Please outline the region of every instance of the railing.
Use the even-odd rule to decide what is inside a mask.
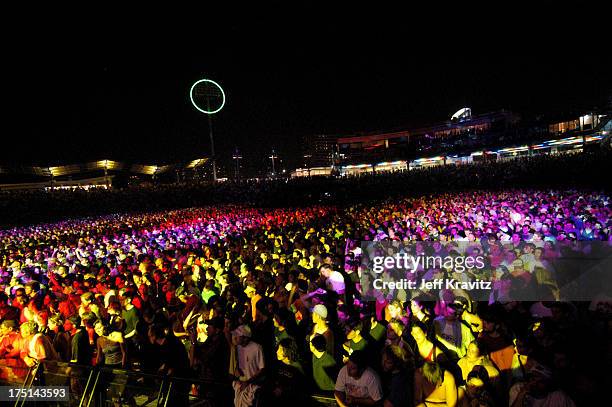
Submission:
[[[337,405],[335,398],[330,396],[322,395],[314,395],[312,396],[311,397],[311,405],[314,407],[336,407]]]
[[[202,407],[231,406],[233,402],[233,391],[229,383],[222,383],[192,378],[185,378],[112,368],[86,366],[63,362],[45,361],[32,367],[0,365],[0,385],[8,385],[28,389],[33,386],[68,386],[70,397],[69,406],[88,407],[97,407],[119,405],[130,405],[152,407],[172,407],[179,406]],[[311,395],[311,407],[327,407],[336,406],[335,398],[327,395]],[[25,406],[25,399],[15,401],[14,407]],[[57,402],[57,406],[65,406],[65,402]],[[54,405],[47,401],[44,405]]]
[[[0,384],[28,389],[33,386],[65,386],[69,388],[71,406],[87,407],[115,405],[161,406],[225,406],[228,399],[231,406],[231,387],[225,383],[219,383],[191,378],[181,378],[135,371],[102,367],[83,366],[64,362],[44,361],[33,367],[0,365],[0,372],[3,372]],[[18,400],[14,406],[22,406],[25,400]]]

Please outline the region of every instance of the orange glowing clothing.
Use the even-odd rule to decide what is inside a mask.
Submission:
[[[11,354],[15,348],[20,349],[21,344],[20,343],[21,336],[19,332],[13,331],[0,337],[0,355],[4,355]]]
[[[490,358],[495,364],[500,371],[506,371],[511,369],[513,357],[515,352],[513,345],[503,337],[493,337],[485,334],[481,334],[478,339],[479,343],[483,346],[483,350],[488,353]]]
[[[254,294],[252,298],[251,299],[251,304],[252,310],[251,308],[252,316],[252,320],[255,321],[257,312],[256,306],[257,302],[263,297],[259,294]]]
[[[513,357],[515,352],[513,346],[507,346],[505,347],[491,352],[489,356],[490,358],[501,371],[507,371],[511,370],[512,363]]]

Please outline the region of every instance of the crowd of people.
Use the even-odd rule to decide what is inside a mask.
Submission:
[[[99,366],[194,379],[193,383],[175,387],[170,405],[187,404],[187,394],[212,400],[217,405],[251,406],[312,405],[312,395],[329,395],[341,406],[503,406],[559,406],[592,405],[601,394],[609,352],[610,309],[605,302],[517,301],[505,296],[477,302],[466,292],[442,298],[411,291],[401,298],[367,301],[357,267],[359,241],[463,241],[513,244],[519,259],[535,261],[532,252],[552,241],[612,241],[612,208],[609,195],[598,192],[540,189],[446,193],[410,197],[397,180],[406,177],[408,184],[447,177],[452,170],[458,177],[445,181],[481,186],[469,174],[505,185],[504,164],[490,164],[491,173],[474,166],[426,170],[421,179],[411,173],[378,178],[378,190],[393,184],[399,195],[373,202],[339,206],[313,199],[299,207],[262,209],[245,206],[222,206],[108,215],[0,230],[0,379],[10,383],[22,380],[27,368],[55,361],[71,362],[75,366]],[[548,157],[548,161],[515,163],[516,173],[557,165],[565,159]],[[374,191],[373,180],[366,178],[345,181],[344,189],[363,184],[362,195]],[[135,395],[120,386],[113,398],[116,403],[133,404]],[[521,274],[534,274],[524,261]],[[70,386],[75,393],[80,382],[75,379]],[[316,190],[330,180],[307,187]]]
[[[595,188],[610,187],[609,166],[612,154],[609,150],[577,154],[543,155],[496,162],[488,161],[462,165],[450,165],[416,169],[401,172],[368,174],[350,177],[322,177],[263,180],[230,181],[216,184],[193,182],[173,184],[150,183],[133,187],[89,190],[0,191],[0,226],[9,227],[44,222],[50,222],[68,218],[105,215],[112,213],[134,213],[221,204],[236,203],[257,207],[291,207],[321,204],[340,205],[354,204],[389,197],[401,197],[439,191],[451,191],[529,187],[565,188],[579,185],[585,188]]]

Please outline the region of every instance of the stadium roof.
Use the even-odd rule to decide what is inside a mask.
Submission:
[[[206,164],[209,160],[208,158],[199,158],[191,161],[167,165],[141,164],[110,160],[100,160],[68,165],[54,166],[0,166],[0,174],[5,175],[25,175],[47,177],[56,177],[69,176],[107,170],[114,172],[126,172],[141,175],[154,175],[161,174],[175,170],[190,169],[201,167]]]

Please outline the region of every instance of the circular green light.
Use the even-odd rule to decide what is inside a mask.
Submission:
[[[203,113],[210,114],[214,114],[220,111],[224,107],[226,98],[223,90],[221,86],[216,82],[212,80],[208,79],[202,79],[195,82],[192,86],[190,90],[190,99],[194,107],[198,110]],[[221,105],[215,110],[207,110],[203,109],[197,105],[195,101],[193,96],[193,92],[196,86],[201,83],[210,83],[214,85],[219,89],[221,93],[222,99]]]

